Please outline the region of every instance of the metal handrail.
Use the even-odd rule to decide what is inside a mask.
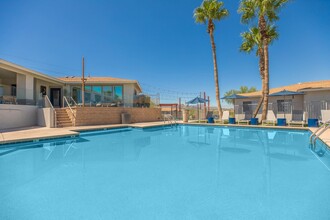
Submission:
[[[64,108],[64,103],[65,101],[68,106],[74,118],[74,127],[75,125],[75,121],[76,117],[67,99],[64,95],[63,98],[63,106]]]
[[[327,121],[315,131],[314,131],[310,137],[310,143],[314,145],[315,145],[316,141],[320,136],[321,135],[329,128],[330,128],[330,120]],[[313,138],[314,136],[314,140]]]
[[[76,102],[72,97],[73,96],[70,96],[70,100],[72,100],[74,102],[75,106],[78,106]]]
[[[74,115],[73,109],[71,107],[67,99],[65,96],[63,96],[63,101],[65,101],[68,106],[73,116],[74,116],[75,119],[75,115]],[[64,102],[63,103],[64,103]]]
[[[48,96],[46,95],[45,94],[45,98],[48,102],[51,108],[54,112],[54,125],[56,129],[57,126],[57,115],[56,111],[51,102]]]
[[[167,120],[172,126],[174,122],[175,126],[177,123],[175,118],[170,114],[165,114],[163,115],[164,119],[164,124],[165,124]]]

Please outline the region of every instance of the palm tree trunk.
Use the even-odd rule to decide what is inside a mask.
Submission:
[[[264,79],[262,79],[262,93],[261,98],[260,98],[256,108],[253,114],[253,118],[257,118],[256,117],[261,107],[264,100],[264,93],[263,95],[264,87]]]
[[[265,62],[263,49],[261,46],[258,50],[259,62],[259,67],[260,75],[262,83],[262,94],[257,106],[253,114],[253,118],[255,118],[257,115],[259,111],[264,100],[264,78]]]
[[[269,60],[268,47],[268,43],[264,44],[264,49],[265,65],[265,69],[264,74],[265,72],[264,85],[264,94],[263,92],[264,99],[263,106],[262,119],[265,120],[267,116],[268,109],[268,105],[269,85]]]
[[[219,117],[220,120],[222,118],[222,114],[223,114],[220,101],[220,94],[219,89],[218,72],[217,62],[216,53],[216,46],[214,40],[213,31],[209,31],[211,43],[212,49],[213,58],[214,70],[214,79],[215,83],[216,99],[218,111]]]
[[[258,22],[259,29],[261,34],[261,38],[263,51],[264,61],[264,71],[263,90],[262,94],[263,98],[262,120],[266,120],[267,116],[268,109],[268,105],[269,85],[269,74],[268,55],[268,40],[266,31],[267,27],[267,24],[264,16],[260,16]]]

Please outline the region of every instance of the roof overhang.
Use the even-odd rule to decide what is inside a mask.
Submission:
[[[0,59],[0,68],[2,68],[9,71],[25,75],[26,74],[32,75],[39,79],[53,83],[60,84],[64,84],[64,82],[54,77],[49,76],[39,72],[29,69],[13,63]]]
[[[310,88],[300,89],[299,91],[303,92],[307,92],[320,91],[330,91],[330,87],[324,87],[322,88]]]
[[[142,92],[142,89],[138,81],[137,80],[133,80],[127,81],[128,80],[120,81],[122,80],[114,81],[88,81],[88,78],[85,82],[85,85],[108,85],[125,84],[135,84],[136,88],[140,91],[138,92]],[[66,85],[81,85],[82,82],[80,81],[70,81],[60,80]]]

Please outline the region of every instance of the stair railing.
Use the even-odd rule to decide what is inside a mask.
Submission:
[[[51,102],[48,96],[47,95],[43,96],[45,97],[45,99],[48,103],[54,113],[54,126],[56,129],[57,125],[57,115],[56,111]]]
[[[63,98],[63,107],[65,107],[65,102],[69,108],[71,112],[73,117],[74,117],[73,124],[75,126],[76,117],[73,110],[70,105],[66,97],[64,95]]]
[[[164,121],[164,125],[167,121],[170,125],[171,123],[171,127],[174,123],[175,126],[177,124],[176,119],[170,114],[164,114],[163,117]]]
[[[314,131],[310,137],[310,144],[312,144],[315,148],[316,141],[320,136],[322,134],[328,129],[330,128],[330,120],[328,121],[327,121],[320,127],[315,131]]]

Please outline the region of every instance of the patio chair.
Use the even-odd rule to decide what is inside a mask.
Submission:
[[[320,123],[324,124],[325,123],[329,123],[330,119],[330,110],[321,110],[321,114],[322,120],[321,118]]]
[[[238,124],[245,123],[248,125],[249,124],[252,117],[252,113],[250,112],[245,112],[245,114],[244,119],[240,119],[238,120]]]
[[[262,120],[262,125],[269,124],[273,125],[274,126],[275,126],[277,118],[276,117],[273,111],[274,110],[268,110],[267,115],[267,116],[266,120]]]
[[[224,123],[229,121],[229,111],[224,111],[222,117],[219,121],[219,123],[223,123],[224,125]]]
[[[289,122],[288,125],[290,126],[297,125],[301,125],[303,128],[306,123],[306,113],[301,110],[292,110],[292,118]]]

